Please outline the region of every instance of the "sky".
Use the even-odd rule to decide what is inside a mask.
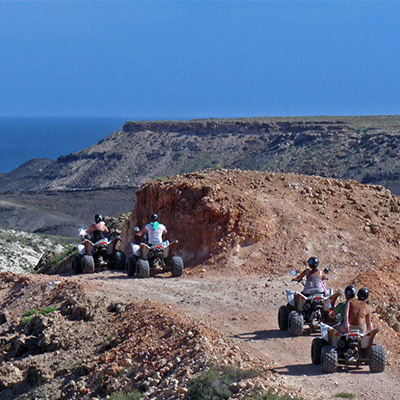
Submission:
[[[96,1],[60,0],[42,1],[0,0],[0,116],[120,116],[158,118],[200,118],[217,117],[400,114],[400,1],[333,1],[329,0],[313,1],[190,1],[154,0],[138,1]]]

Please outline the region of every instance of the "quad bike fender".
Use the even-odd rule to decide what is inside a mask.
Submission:
[[[150,248],[151,247],[144,243],[141,243],[140,246],[140,257],[143,259],[147,259]]]
[[[331,343],[333,344],[333,340],[334,341],[336,336],[339,335],[337,340],[335,342],[337,342],[340,338],[340,333],[330,326],[324,323],[320,322],[320,326],[321,334],[322,337],[326,342]]]
[[[303,293],[297,292],[294,295],[295,305],[295,309],[299,311],[303,311],[304,304],[306,303],[307,299],[307,297],[302,294]]]
[[[295,300],[294,296],[295,292],[291,290],[288,290],[287,288],[286,292],[287,300],[288,300],[288,304],[294,307],[295,307]]]
[[[140,245],[133,243],[131,243],[132,253],[134,256],[139,257],[140,257]]]
[[[83,244],[79,243],[78,245],[77,243],[77,247],[79,255],[84,255],[85,253],[85,246]]]
[[[379,332],[380,329],[379,328],[375,328],[368,332],[361,338],[360,347],[364,349],[367,348],[371,347],[373,343],[375,335]]]
[[[108,243],[107,252],[107,254],[113,254],[115,252],[117,243],[120,241],[120,237],[116,237]]]
[[[178,244],[178,240],[174,240],[174,241],[168,244],[164,249],[163,253],[163,257],[166,258],[174,255]]]
[[[85,251],[84,254],[91,255],[93,253],[94,245],[90,240],[86,239],[83,242],[84,247]]]
[[[324,310],[327,311],[336,307],[335,306],[336,301],[341,294],[341,292],[337,292],[333,294],[325,301],[324,306]]]

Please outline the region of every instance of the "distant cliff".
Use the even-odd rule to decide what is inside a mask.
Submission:
[[[150,180],[206,168],[233,168],[279,172],[295,172],[305,174],[354,179],[364,183],[378,183],[386,186],[396,193],[400,193],[400,117],[339,117],[216,119],[181,121],[127,122],[123,127],[95,145],[77,152],[60,157],[56,160],[34,160],[7,174],[0,177],[0,192],[15,192],[137,187]]]

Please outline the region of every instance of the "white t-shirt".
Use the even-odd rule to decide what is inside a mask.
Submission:
[[[144,227],[147,229],[148,233],[148,240],[149,244],[154,245],[162,244],[162,235],[166,228],[163,224],[159,224],[157,230],[154,230],[153,226],[150,224],[148,224]]]

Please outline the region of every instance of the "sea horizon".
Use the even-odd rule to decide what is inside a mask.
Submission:
[[[95,144],[116,131],[122,129],[124,123],[128,121],[141,121],[172,120],[172,118],[154,117],[133,117],[119,116],[115,117],[71,116],[0,116],[0,173],[8,173],[30,160],[39,158],[54,159],[78,151]]]

